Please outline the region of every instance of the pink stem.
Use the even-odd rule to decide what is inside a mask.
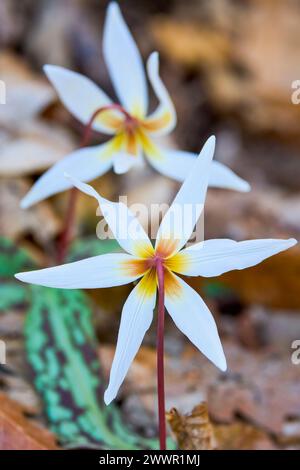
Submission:
[[[63,263],[68,253],[68,250],[73,237],[73,229],[75,221],[76,205],[78,197],[78,192],[77,188],[73,188],[70,192],[70,196],[66,215],[64,227],[60,236],[58,244],[57,261],[59,264]],[[89,143],[91,135],[92,127],[93,122],[100,113],[113,109],[117,110],[123,113],[126,119],[129,121],[133,119],[130,115],[121,105],[117,104],[111,104],[97,109],[92,115],[85,127],[79,148],[85,147]]]
[[[157,260],[157,265],[156,265],[158,281],[158,315],[157,338],[157,382],[158,404],[159,432],[160,450],[166,450],[166,430],[165,407],[165,398],[164,375],[164,315],[165,311],[164,304],[164,295],[165,291],[164,282],[164,268],[161,260]]]
[[[75,218],[76,209],[76,205],[78,197],[78,189],[74,187],[70,190],[70,194],[66,216],[64,228],[62,232],[59,240],[57,256],[57,260],[58,264],[62,264],[67,256],[69,246],[71,241],[73,237],[73,230]]]

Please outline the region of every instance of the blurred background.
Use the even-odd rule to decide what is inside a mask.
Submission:
[[[243,1],[217,0],[119,1],[124,16],[135,38],[145,60],[154,49],[160,52],[161,74],[175,104],[178,116],[178,126],[170,137],[172,145],[182,149],[198,152],[209,135],[217,134],[216,159],[226,164],[251,183],[253,190],[249,194],[209,189],[205,211],[205,238],[232,238],[238,240],[254,238],[300,237],[300,105],[292,103],[292,82],[300,78],[300,3],[296,0],[253,0]],[[166,327],[166,391],[167,409],[176,408],[169,415],[170,424],[182,448],[214,447],[228,449],[300,449],[300,365],[292,362],[292,342],[300,339],[300,254],[297,246],[253,268],[229,273],[217,279],[195,279],[187,281],[203,295],[217,321],[228,361],[228,373],[221,374],[191,346],[168,319]],[[46,265],[53,256],[57,237],[60,232],[67,200],[65,194],[50,199],[24,212],[18,204],[35,179],[46,169],[78,145],[82,128],[63,107],[42,72],[44,63],[56,64],[81,72],[94,80],[113,97],[113,91],[104,62],[101,48],[103,21],[108,2],[97,0],[2,0],[0,4],[0,79],[6,83],[6,105],[0,105],[0,235],[25,250],[37,265]],[[0,338],[7,343],[7,366],[0,366],[0,388],[8,398],[16,400],[47,428],[49,424],[41,412],[45,405],[34,389],[25,365],[23,332],[27,304],[22,301],[13,307],[0,309]],[[136,432],[147,437],[156,435],[156,384],[155,325],[153,325],[117,399],[121,415]],[[109,173],[96,182],[95,186],[106,198],[128,195],[129,202],[169,202],[179,186],[148,168],[139,173],[133,172],[120,176]],[[87,293],[93,303],[93,322],[100,347],[104,378],[108,374],[114,350],[121,308],[131,287]],[[95,203],[82,195],[77,212],[77,241],[94,235],[97,221]],[[93,143],[104,141],[104,136],[93,134]]]

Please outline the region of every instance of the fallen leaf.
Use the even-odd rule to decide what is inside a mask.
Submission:
[[[34,58],[35,62],[42,66],[45,62],[45,57],[47,57],[47,62],[51,64],[58,64],[71,69],[74,67],[74,51],[76,47],[78,39],[76,37],[78,30],[74,26],[77,17],[79,23],[82,19],[82,10],[78,10],[81,4],[76,2],[68,3],[60,2],[46,3],[35,11],[36,15],[30,23],[30,30],[26,40],[25,50],[30,56]],[[73,40],[76,43],[73,45]]]
[[[209,67],[223,66],[227,64],[230,58],[231,50],[229,39],[222,33],[207,27],[202,27],[190,21],[188,22],[168,17],[160,16],[155,17],[151,24],[151,29],[155,40],[159,45],[161,50],[173,61],[186,68],[197,69],[205,67]]]
[[[44,428],[26,418],[24,413],[26,413],[26,408],[22,407],[19,403],[9,398],[4,394],[0,392],[0,400],[1,404],[0,411],[0,450],[58,450],[54,435]]]
[[[218,424],[213,426],[218,450],[274,450],[277,448],[267,434],[267,433],[252,425],[241,421],[237,421],[231,424],[225,425]]]
[[[215,449],[222,450],[271,450],[276,449],[276,447],[266,432],[250,424],[238,420],[230,424],[219,424],[211,422],[209,417],[206,403],[205,402],[195,406],[191,413],[183,415],[174,409],[167,413],[167,420],[178,443],[180,449],[185,450],[211,450]]]
[[[187,415],[182,415],[174,408],[166,414],[167,420],[178,443],[180,449],[185,450],[211,450],[216,447],[213,429],[212,425],[209,419],[206,403],[201,403],[193,409],[191,413]]]
[[[221,373],[202,355],[182,338],[182,352],[165,356],[165,376],[166,404],[167,408],[175,407],[180,414],[185,414],[202,401],[207,401],[210,417],[213,423],[233,424],[238,414],[245,422],[266,433],[273,443],[274,435],[277,441],[284,434],[291,419],[296,419],[299,414],[299,399],[300,387],[298,367],[291,362],[291,344],[287,340],[285,348],[274,341],[265,348],[254,350],[248,350],[244,348],[235,340],[222,339],[223,344],[228,363],[228,373]],[[127,375],[120,392],[120,396],[124,402],[133,395],[141,401],[146,411],[156,423],[157,415],[156,388],[156,353],[154,348],[142,346]],[[107,378],[108,376],[115,347],[103,345],[101,349],[101,358]],[[168,322],[166,322],[167,332],[166,339],[170,334],[174,343],[174,327],[168,331]],[[289,438],[296,440],[298,435],[292,436],[293,427],[289,426],[290,433]],[[219,319],[218,324],[219,328],[223,327]]]
[[[5,83],[6,93],[6,104],[0,107],[0,124],[5,127],[14,128],[33,118],[47,107],[56,97],[54,89],[47,83],[46,79],[41,79],[37,74],[33,73],[27,63],[19,56],[6,51],[0,54],[0,72],[1,80]]]
[[[218,236],[234,238],[238,240],[250,238],[275,237],[285,237],[298,236],[300,233],[300,205],[298,195],[287,195],[284,191],[267,187],[261,189],[255,187],[251,192],[244,195],[236,192],[228,191],[210,191],[207,197],[206,206],[207,237],[215,237],[218,233]],[[224,211],[230,207],[233,215],[230,219]]]
[[[30,183],[22,179],[2,179],[0,187],[0,234],[9,238],[15,240],[26,234],[31,234],[37,242],[44,244],[53,239],[60,230],[60,222],[48,202],[44,201],[31,208],[26,211],[20,208],[20,201],[30,188]]]
[[[221,196],[219,191],[210,191],[207,198],[206,205],[205,220],[206,238],[229,238],[237,240],[243,240],[259,238],[287,238],[291,237],[300,238],[300,206],[298,196],[285,194],[281,191],[268,188],[264,190],[255,189],[245,196],[229,191],[222,191]],[[229,287],[238,294],[244,303],[259,304],[269,307],[287,309],[300,309],[298,274],[300,265],[300,251],[297,245],[292,249],[273,257],[254,267],[239,271],[231,271],[216,279],[210,279],[210,283],[216,281]],[[200,278],[190,278],[189,283],[200,292],[201,288],[206,281]],[[228,207],[231,208],[232,217],[228,218]]]
[[[6,138],[2,137],[0,144],[0,175],[6,177],[13,177],[23,175],[38,173],[48,168],[72,151],[75,147],[74,141],[69,133],[60,127],[38,119],[25,123],[11,135],[8,133]]]
[[[0,28],[0,43],[3,48],[4,45],[15,44],[16,40],[20,37],[23,31],[24,23],[24,18],[22,18],[22,9],[15,8],[15,4],[12,8],[12,0],[2,0],[0,4],[1,30]]]
[[[265,0],[255,0],[244,5],[240,2],[222,2],[216,0],[208,2],[192,2],[182,8],[179,1],[173,15],[159,15],[151,21],[150,27],[158,47],[166,57],[184,69],[196,71],[204,78],[206,93],[212,106],[220,113],[238,116],[244,125],[253,132],[274,132],[281,136],[297,139],[299,135],[298,125],[300,114],[300,106],[296,106],[291,102],[292,82],[298,78],[298,53],[300,41],[299,26],[300,13],[297,3],[293,0],[285,2]]]
[[[27,309],[30,304],[30,289],[29,285],[22,284],[13,279],[13,275],[17,272],[30,269],[34,269],[35,265],[26,252],[12,243],[10,240],[0,237],[0,338],[5,342],[6,358],[6,363],[0,369],[0,389],[3,389],[9,398],[15,399],[29,409],[31,415],[41,415],[41,407],[37,396],[34,391],[29,378],[29,369],[25,359],[24,340],[24,321]]]
[[[241,416],[256,426],[274,435],[281,436],[287,421],[299,415],[299,395],[300,391],[299,372],[296,366],[292,363],[291,358],[292,349],[290,343],[284,351],[273,346],[256,351],[248,351],[231,343],[225,342],[224,347],[228,360],[228,374],[221,380],[211,383],[207,391],[209,398],[209,411],[214,420],[218,422],[229,423],[233,422],[236,415]]]

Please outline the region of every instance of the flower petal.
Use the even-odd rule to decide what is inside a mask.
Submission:
[[[150,56],[147,63],[147,69],[150,82],[159,101],[159,104],[156,110],[144,120],[143,126],[149,134],[157,135],[164,135],[170,133],[176,125],[177,120],[176,113],[174,106],[167,90],[159,75],[159,57],[157,52],[153,52]]]
[[[141,155],[135,156],[129,154],[124,152],[118,152],[113,158],[113,164],[114,172],[117,174],[123,174],[127,172],[132,168],[138,166],[142,166],[143,164],[143,160]]]
[[[190,246],[174,256],[175,257],[169,261],[168,268],[185,275],[196,276],[200,275],[206,277],[217,276],[232,270],[241,270],[255,265],[272,256],[293,246],[298,242],[292,238],[287,240],[275,239],[264,239],[250,240],[238,242],[228,239],[221,239],[209,240]]]
[[[146,233],[138,220],[123,202],[112,202],[100,196],[94,188],[74,178],[70,175],[66,175],[72,183],[73,185],[86,194],[95,198],[98,202],[103,215],[109,226],[114,236],[120,245],[125,251],[141,258],[151,256],[154,250],[152,245]]]
[[[190,152],[178,150],[161,148],[160,146],[160,156],[157,156],[157,151],[154,155],[150,152],[146,153],[150,164],[159,172],[169,177],[178,181],[184,181],[190,172],[192,167],[195,162],[196,154]],[[249,184],[244,180],[234,173],[231,169],[219,162],[213,161],[211,165],[211,169],[209,179],[209,187],[213,187],[236,190],[239,191],[246,192],[251,189]]]
[[[219,368],[223,371],[227,369],[226,361],[214,318],[199,294],[186,283],[176,275],[169,273],[166,280],[165,306],[176,325],[190,340],[201,352]]]
[[[252,189],[249,183],[234,173],[230,168],[223,164],[215,160],[212,165],[210,178],[209,179],[209,186],[219,188],[230,189],[239,191],[244,192],[248,192]]]
[[[113,159],[113,166],[115,174],[121,174],[125,173],[135,166],[138,166],[143,164],[141,145],[139,141],[138,133],[133,133],[119,132],[114,139],[116,143],[115,147],[115,153]]]
[[[53,288],[76,289],[81,289],[100,288],[117,286],[127,284],[141,277],[143,273],[140,269],[132,269],[132,265],[139,262],[128,254],[122,253],[112,253],[93,257],[59,266],[28,272],[19,273],[14,276],[24,282]]]
[[[203,210],[207,189],[210,171],[210,167],[214,152],[215,144],[215,137],[211,136],[206,142],[199,156],[195,160],[190,172],[180,189],[171,206],[165,215],[158,230],[156,242],[156,249],[159,249],[160,244],[164,244],[164,256],[171,256],[182,248],[188,240]],[[170,245],[169,249],[165,249],[169,241]]]
[[[131,364],[141,344],[145,334],[151,324],[153,317],[153,312],[156,300],[156,283],[155,272],[152,271],[146,275],[132,291],[129,296],[123,308],[117,343],[115,354],[110,374],[109,384],[104,396],[104,400],[107,405],[115,398]]]
[[[148,99],[147,84],[142,59],[136,44],[123,18],[119,7],[117,3],[111,2],[108,7],[104,28],[103,47],[104,58],[109,71],[110,76],[120,101],[127,110],[137,116],[143,117],[147,111],[148,103]]]
[[[110,98],[93,82],[88,78],[78,73],[59,66],[51,65],[45,65],[44,70],[48,78],[56,90],[61,100],[67,109],[81,122],[85,125],[87,124],[95,111],[99,108],[112,104]],[[93,126],[95,130],[109,134],[114,134],[120,120],[120,113],[114,110],[109,110],[104,112],[94,121]]]
[[[75,151],[68,155],[58,162],[41,176],[35,183],[25,197],[21,200],[21,207],[25,209],[40,201],[53,195],[66,190],[72,188],[72,183],[64,177],[64,172],[72,172],[73,175],[79,177],[84,181],[90,181],[100,176],[105,173],[111,168],[113,160],[112,157],[112,150],[110,146],[110,142],[92,147],[83,148]]]

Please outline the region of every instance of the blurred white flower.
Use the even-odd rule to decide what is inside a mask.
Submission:
[[[155,111],[148,115],[148,88],[142,60],[135,42],[122,16],[118,5],[113,2],[109,4],[104,26],[103,53],[112,82],[121,104],[113,103],[106,93],[88,78],[59,66],[45,65],[45,72],[55,88],[63,103],[74,116],[86,126],[93,116],[92,128],[97,131],[114,136],[104,144],[80,149],[66,156],[41,176],[21,202],[21,207],[26,208],[50,196],[70,188],[72,184],[62,176],[66,171],[86,182],[95,179],[113,168],[116,173],[124,173],[134,166],[143,164],[143,155],[156,170],[169,177],[183,182],[194,162],[196,154],[188,152],[165,148],[159,142],[159,137],[170,133],[176,125],[176,113],[170,97],[159,75],[159,61],[157,51],[151,54],[147,63],[147,71],[148,77],[159,103]],[[246,191],[250,189],[249,184],[234,173],[226,166],[218,162],[213,162],[209,184],[211,186]]]

